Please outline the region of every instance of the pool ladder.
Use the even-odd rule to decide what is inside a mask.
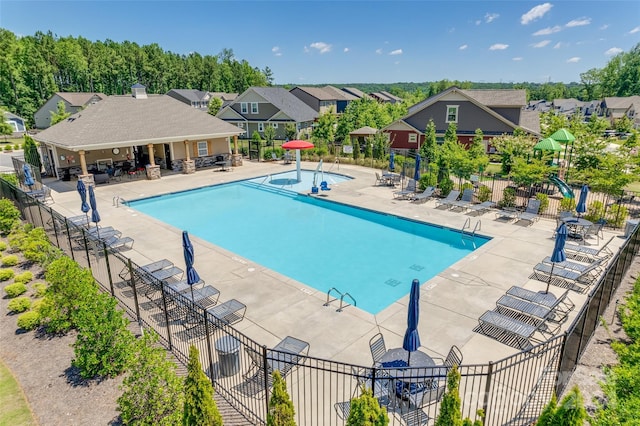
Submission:
[[[357,306],[356,300],[347,292],[345,293],[340,292],[337,288],[331,288],[327,293],[327,301],[322,306],[328,306],[339,298],[340,302],[339,308],[335,312],[342,312],[343,309],[350,306]],[[344,305],[344,299],[346,298],[350,299],[352,303]],[[331,300],[331,293],[336,293],[336,296]]]
[[[470,240],[475,250],[476,246],[475,241],[476,232],[481,230],[481,222],[479,219],[476,223],[472,232],[471,229],[471,218],[467,218],[461,230],[461,238],[463,245],[466,245],[465,240]]]

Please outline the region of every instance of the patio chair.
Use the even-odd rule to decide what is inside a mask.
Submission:
[[[530,199],[528,203],[525,211],[521,213],[517,216],[518,221],[528,221],[530,226],[533,222],[538,220],[539,216],[538,214],[541,202],[539,199]]]
[[[592,284],[601,271],[601,266],[602,260],[592,263],[582,271],[577,271],[570,269],[563,268],[559,266],[542,263],[538,263],[534,268],[534,272],[531,278],[547,283],[547,282],[565,288],[569,288],[582,293]]]
[[[473,188],[468,188],[463,191],[462,196],[460,200],[455,200],[448,203],[449,208],[458,208],[462,211],[466,210],[472,203],[474,192]]]
[[[386,179],[383,178],[380,174],[376,172],[375,174],[376,178],[374,186],[386,186]]]
[[[614,254],[609,245],[616,236],[612,236],[600,249],[589,247],[568,242],[565,245],[565,250],[567,257],[577,260],[587,262],[593,262],[599,260],[605,260]]]
[[[386,347],[383,335],[380,333],[378,333],[370,339],[369,344],[374,366],[378,366],[381,364],[381,360],[383,356],[386,352]]]
[[[588,245],[592,244],[586,241],[588,237],[597,239],[595,245],[598,245],[600,241],[600,235],[602,231],[604,224],[602,223],[594,223],[587,227],[581,236],[581,241]]]
[[[281,160],[281,158],[277,156],[275,152],[272,152],[271,155],[272,161],[277,161]]]
[[[448,366],[446,367],[460,366],[463,360],[463,356],[461,351],[456,345],[452,345],[443,365]]]
[[[383,370],[376,372],[385,374],[383,377],[378,378],[377,376],[375,382],[371,378],[371,369],[365,369],[352,366],[351,369],[351,375],[356,378],[357,385],[352,395],[352,398],[358,397],[362,389],[368,389],[372,391],[373,396],[377,399],[380,406],[387,406],[391,403],[390,392],[390,381],[386,376],[386,374]],[[345,420],[349,417],[350,411],[350,401],[339,402],[333,405],[340,420]],[[373,390],[372,388],[372,383],[375,383]]]
[[[43,185],[41,190],[34,191],[29,194],[46,204],[49,201],[54,202],[53,198],[51,194],[51,188],[45,185]]]
[[[404,190],[398,191],[394,191],[393,194],[394,198],[399,199],[409,199],[414,193],[415,195],[416,187],[416,181],[412,179],[410,179],[407,184]]]
[[[436,207],[438,207],[442,205],[448,206],[448,204],[456,200],[460,194],[460,190],[453,190],[449,192],[449,193],[446,197],[442,199],[436,200]]]
[[[515,207],[505,207],[505,208],[496,212],[496,219],[504,219],[509,220],[507,221],[513,220],[518,218],[519,213]]]
[[[292,369],[299,365],[301,358],[305,357],[308,353],[309,347],[308,343],[299,339],[289,336],[287,336],[272,349],[267,351],[267,379],[270,386],[271,384],[271,378],[273,371],[278,370],[284,379]],[[252,380],[261,380],[264,384],[264,361],[262,355],[252,348],[245,346],[245,350],[251,361],[248,371],[244,374],[245,378]]]
[[[476,215],[480,215],[485,213],[492,208],[495,207],[496,203],[492,201],[485,201],[481,203],[468,206],[468,210],[475,213]]]
[[[415,202],[425,201],[432,197],[434,197],[433,196],[437,190],[434,186],[428,186],[422,193],[418,193],[414,195],[411,199]]]
[[[554,307],[559,312],[566,315],[574,309],[575,305],[568,296],[569,290],[565,291],[560,297],[556,297],[553,293],[537,292],[517,286],[512,286],[506,293],[507,295],[548,308]]]
[[[490,310],[485,312],[478,320],[479,324],[475,331],[497,340],[504,344],[524,350],[528,350],[532,348],[535,343],[541,343],[554,335],[547,332],[545,322],[541,321],[539,325],[533,325],[500,313],[495,311]]]
[[[443,396],[446,387],[444,381],[432,380],[418,388],[405,387],[402,392],[401,399],[406,402],[408,406],[407,408],[409,412],[413,409],[421,409],[439,401]]]

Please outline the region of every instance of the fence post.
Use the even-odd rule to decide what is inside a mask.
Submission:
[[[68,219],[67,221],[65,217],[65,224],[68,242],[72,259],[72,260],[76,261],[75,256],[73,248],[73,245],[69,228],[69,224]]]
[[[213,360],[211,346],[209,331],[209,325],[208,316],[205,308],[202,308],[204,318],[205,328],[206,341],[209,360],[209,365],[210,379],[213,385],[214,384],[213,377]]]
[[[51,219],[52,225],[53,225],[54,233],[56,240],[56,245],[59,249],[60,247],[58,232],[58,228],[57,225],[52,208],[49,208],[49,212],[48,212]]]
[[[172,350],[172,342],[170,325],[167,306],[166,295],[164,287],[165,286],[161,284],[161,294],[163,305],[164,317],[165,315],[165,321],[167,325],[167,338],[169,346],[169,350]],[[137,307],[137,302],[136,305]]]
[[[133,290],[134,302],[135,305],[136,319],[139,323],[141,319],[139,308],[137,290],[135,284],[135,280],[132,266],[131,262],[132,262],[130,258],[128,260],[128,266],[130,274],[130,284]],[[168,327],[168,322],[167,325]],[[171,345],[170,348],[171,350]]]
[[[110,287],[112,296],[116,297],[115,296],[115,293],[114,288],[111,271],[110,266],[109,257],[107,248],[106,243],[103,243],[103,248],[105,259],[108,277]]]
[[[266,410],[265,412],[268,416],[269,408],[269,385],[268,387],[269,379],[268,363],[267,356],[267,349],[266,345],[262,345],[262,350],[264,379],[265,399],[265,406]]]
[[[492,377],[493,367],[493,362],[489,360],[487,374],[484,394],[483,401],[483,410],[486,415],[490,414],[489,413],[488,408]]]
[[[87,259],[87,263],[88,267],[92,272],[93,275],[93,273],[91,265],[89,249],[89,247],[86,236],[86,233],[83,229],[82,233],[84,245],[84,247]]]

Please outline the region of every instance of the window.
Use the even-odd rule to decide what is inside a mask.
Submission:
[[[408,142],[411,143],[416,143],[417,141],[417,134],[413,133],[410,133],[408,136]]]
[[[258,103],[252,102],[251,105],[251,114],[258,114]]]
[[[244,128],[244,124],[243,122],[239,122],[238,124],[237,122],[237,127],[242,128]]]
[[[278,123],[271,123],[271,126],[276,129],[278,128]]]
[[[258,130],[259,132],[263,132],[264,130],[264,123],[260,122],[258,124]]]
[[[206,141],[201,141],[197,143],[197,148],[198,156],[207,156],[208,154],[208,145]]]
[[[446,122],[449,123],[457,123],[458,121],[458,105],[448,105],[447,108],[447,113]]]
[[[242,102],[241,105],[241,113],[243,114],[247,114],[248,112],[248,104],[244,102]]]

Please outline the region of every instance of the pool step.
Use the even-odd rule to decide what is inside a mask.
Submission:
[[[299,195],[297,192],[283,188],[279,187],[274,187],[273,185],[266,183],[261,183],[249,181],[244,181],[239,184],[249,187],[281,195],[285,195],[293,197]]]

